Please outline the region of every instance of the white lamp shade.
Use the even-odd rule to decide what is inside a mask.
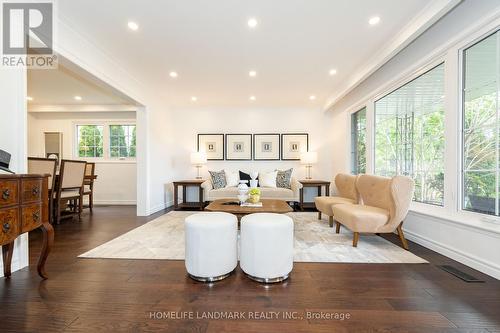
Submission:
[[[190,156],[191,164],[196,165],[206,164],[207,162],[207,154],[204,152],[192,152]]]
[[[308,164],[308,165],[317,163],[318,157],[317,152],[302,152],[300,156],[301,165],[302,164]]]

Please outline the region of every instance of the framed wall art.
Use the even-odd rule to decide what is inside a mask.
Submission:
[[[252,160],[252,134],[226,134],[226,138],[225,151],[226,160]]]
[[[197,150],[205,152],[207,155],[207,160],[224,160],[224,134],[198,134],[198,139]]]
[[[308,151],[308,133],[292,133],[288,134],[281,134],[281,160],[300,160],[300,153]]]
[[[280,134],[254,134],[253,136],[254,160],[280,160]]]

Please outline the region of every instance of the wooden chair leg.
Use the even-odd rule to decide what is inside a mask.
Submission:
[[[333,227],[333,225],[334,221],[333,216],[329,216],[329,226],[332,227]]]
[[[341,225],[340,222],[336,221],[336,233],[339,234],[340,232]]]
[[[83,208],[83,196],[81,196],[77,199],[78,205],[78,217],[80,221],[81,219],[81,215]]]
[[[402,245],[402,246],[405,250],[409,250],[408,242],[407,241],[404,236],[404,234],[402,228],[402,224],[404,223],[401,223],[397,228],[398,235],[401,241]]]
[[[322,216],[322,215],[321,211],[318,211],[318,220],[321,220]]]
[[[359,238],[359,234],[358,232],[354,232],[353,243],[353,247],[357,247],[358,242]]]
[[[93,190],[91,190],[91,192],[89,196],[89,205],[90,211],[92,214],[93,210]]]
[[[60,224],[61,218],[61,208],[60,201],[59,199],[56,203],[56,224]]]

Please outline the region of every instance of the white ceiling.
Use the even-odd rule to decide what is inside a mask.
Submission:
[[[28,89],[28,96],[34,98],[29,103],[30,106],[37,105],[107,105],[132,104],[134,102],[118,94],[109,87],[105,87],[91,78],[80,75],[68,69],[60,64],[56,70],[29,70],[27,75],[28,79],[27,85]],[[79,96],[83,99],[79,102],[73,98]]]
[[[190,96],[197,96],[198,100],[194,105],[239,107],[254,105],[273,107],[322,107],[330,97],[346,87],[353,78],[382,51],[425,10],[431,6],[431,0],[302,0],[213,0],[122,0],[118,1],[88,0],[58,1],[59,18],[74,28],[111,57],[131,74],[166,98],[170,104],[178,106],[194,106]],[[254,30],[248,29],[247,20],[251,17],[256,17],[260,25]],[[134,32],[126,28],[129,20],[139,23],[139,30]],[[367,21],[374,16],[381,16],[381,23],[371,27]],[[173,69],[180,75],[177,79],[170,78],[168,74]],[[257,70],[257,78],[249,78],[248,70]],[[338,70],[337,76],[329,76],[328,72],[332,67]],[[251,94],[256,96],[256,102],[248,101]],[[318,96],[315,101],[308,100],[310,95]],[[435,1],[443,3],[450,1],[445,0]]]

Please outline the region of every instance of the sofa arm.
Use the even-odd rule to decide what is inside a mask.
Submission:
[[[304,187],[303,186],[302,183],[299,182],[296,178],[292,178],[291,181],[291,189],[294,193],[298,195],[299,190]]]
[[[204,199],[206,201],[208,201],[209,196],[209,192],[213,189],[213,185],[211,179],[207,180],[201,184],[201,188],[203,189]]]

